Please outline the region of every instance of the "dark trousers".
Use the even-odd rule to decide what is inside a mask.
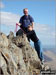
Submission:
[[[37,42],[38,39],[34,30],[30,31],[29,32],[28,28],[26,28],[21,25],[21,27],[20,25],[21,29],[24,29],[22,30],[26,33],[28,40],[29,42],[30,40],[30,38],[33,42]]]
[[[33,42],[37,42],[38,40],[38,39],[34,30],[27,32],[27,37],[30,42],[30,38]]]

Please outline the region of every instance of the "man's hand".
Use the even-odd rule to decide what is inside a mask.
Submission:
[[[16,25],[21,26],[21,24],[20,23],[16,23]]]
[[[33,29],[32,25],[31,27],[30,25],[28,28],[29,31],[32,31]]]

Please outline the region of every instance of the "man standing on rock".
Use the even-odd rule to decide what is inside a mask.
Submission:
[[[24,15],[23,15],[20,19],[19,23],[16,23],[17,25],[21,27],[26,34],[29,41],[30,41],[30,39],[34,42],[34,46],[38,54],[38,58],[39,57],[42,64],[43,64],[43,53],[40,40],[39,39],[36,35],[36,34],[33,28],[34,28],[34,19],[29,15],[28,14],[28,9],[26,8],[24,9],[23,10]],[[17,34],[16,33],[16,35],[17,35]]]

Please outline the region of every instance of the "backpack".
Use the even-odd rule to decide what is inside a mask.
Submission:
[[[30,20],[30,15],[28,15],[28,19]],[[24,16],[26,15],[22,16],[22,19],[24,19]]]

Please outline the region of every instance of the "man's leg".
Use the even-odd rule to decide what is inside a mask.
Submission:
[[[34,42],[34,46],[37,52],[41,62],[44,60],[43,54],[43,50],[42,45],[39,39],[37,42]]]
[[[30,32],[29,31],[28,35],[30,39],[34,42],[34,46],[38,54],[38,56],[42,62],[43,58],[43,51],[42,46],[40,41],[36,35],[35,31],[34,30]]]
[[[38,39],[34,30],[31,30],[33,31],[29,31],[27,34],[27,37],[31,39],[33,42],[37,42]]]

